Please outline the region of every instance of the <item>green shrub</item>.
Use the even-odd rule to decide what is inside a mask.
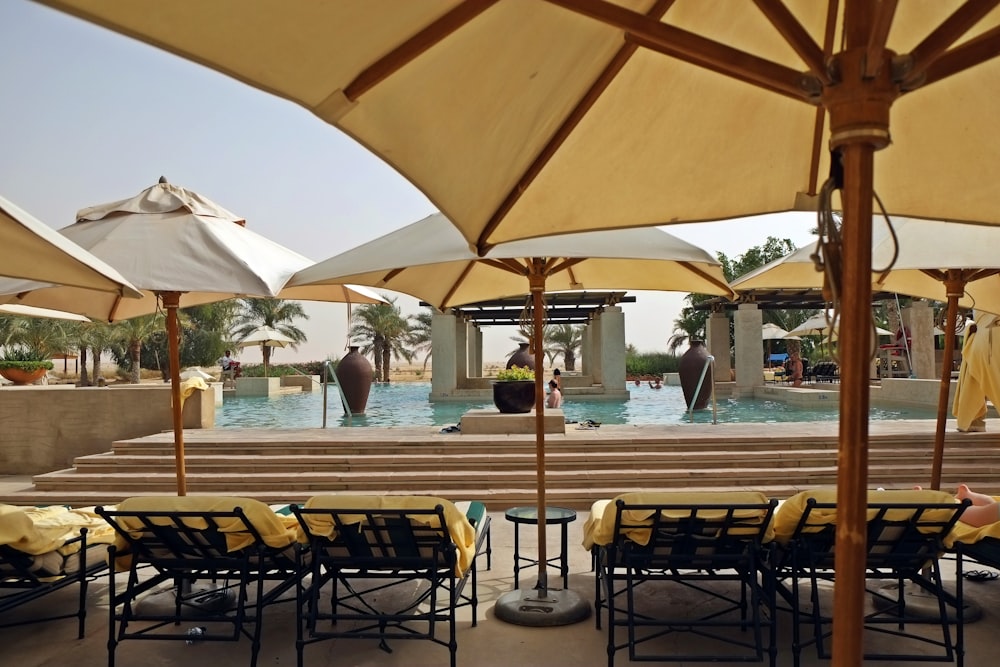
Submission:
[[[502,369],[497,372],[497,381],[514,381],[535,380],[534,371],[527,367],[520,367],[515,365],[507,369]]]
[[[44,354],[30,348],[22,347],[6,347],[3,351],[3,357],[0,361],[0,365],[6,368],[12,368],[24,371],[32,371],[42,368],[49,370],[53,369],[54,365],[51,361],[46,358]]]
[[[626,374],[630,376],[643,376],[650,375],[659,376],[665,373],[677,372],[679,364],[679,357],[663,352],[639,352],[626,354]]]

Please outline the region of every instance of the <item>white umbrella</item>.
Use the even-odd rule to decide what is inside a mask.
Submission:
[[[242,348],[257,345],[275,347],[284,347],[294,344],[294,340],[275,328],[265,325],[257,328],[239,341],[238,346]]]
[[[141,294],[117,270],[4,198],[0,196],[0,236],[4,252],[3,260],[0,264],[0,276],[16,280],[0,281],[10,288],[0,290],[0,303],[12,303],[16,308],[21,279],[49,285],[60,285],[79,288],[82,295],[89,291],[104,294],[109,306],[99,317],[106,317],[114,304],[127,297],[126,301],[140,300]],[[56,310],[80,313],[71,303]]]
[[[777,325],[772,323],[764,323],[762,326],[762,340],[776,340],[789,338],[789,332]]]
[[[270,326],[263,325],[255,329],[237,343],[238,346],[242,348],[258,345],[262,348],[262,353],[264,347],[285,347],[290,345],[294,347],[295,341],[280,331]],[[268,373],[267,362],[267,355],[264,355],[264,374],[266,378]]]
[[[67,320],[72,321],[88,322],[92,320],[84,316],[73,313],[43,308],[39,308],[17,304],[4,304],[0,306],[0,313],[11,315],[15,315],[29,317],[36,317]]]
[[[33,282],[0,280],[0,293],[18,293],[18,303],[83,313],[98,318],[121,320],[154,312],[161,307],[166,310],[178,494],[186,494],[182,416],[180,396],[178,308],[244,296],[261,297],[282,297],[285,284],[292,273],[314,263],[309,259],[246,228],[246,221],[197,193],[168,183],[163,179],[134,197],[81,210],[76,223],[60,231],[63,235],[115,267],[148,296],[144,299],[120,300],[99,292],[68,287],[55,287]],[[309,298],[342,302],[345,292],[354,303],[382,302],[382,298],[366,290],[356,292],[339,286],[325,290],[311,290]]]
[[[289,282],[289,286],[349,282],[400,291],[422,299],[440,309],[502,297],[532,294],[533,329],[539,335],[543,328],[544,292],[587,289],[639,289],[679,290],[731,296],[720,263],[707,252],[659,229],[649,228],[580,233],[499,244],[481,257],[475,253],[457,228],[439,212],[385,236],[300,271]],[[545,532],[544,396],[542,372],[535,372],[536,449],[538,482],[539,574],[538,587],[582,612],[590,609],[578,605],[569,591],[553,592],[547,587]],[[544,359],[542,335],[533,336],[534,359]],[[511,594],[519,600],[520,590]]]
[[[831,321],[831,316],[822,313],[817,315],[812,316],[796,327],[789,331],[785,338],[789,339],[793,339],[803,335],[815,335],[824,336],[834,340],[838,337],[839,329],[838,323],[836,317]],[[875,326],[874,331],[877,336],[892,336],[893,333],[880,327]]]

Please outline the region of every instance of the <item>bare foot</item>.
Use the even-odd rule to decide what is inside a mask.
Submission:
[[[918,485],[912,486],[913,490],[917,490],[919,491],[923,490],[922,486]]]
[[[956,498],[960,500],[969,499],[974,506],[984,506],[996,502],[992,497],[985,494],[974,492],[965,484],[961,484],[957,487]]]

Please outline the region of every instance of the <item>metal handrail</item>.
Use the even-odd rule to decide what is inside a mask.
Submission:
[[[713,409],[713,418],[712,423],[717,425],[717,406],[714,376],[714,363],[715,359],[713,355],[708,355],[706,359],[689,408],[689,420],[692,424],[694,420],[693,415],[694,405],[696,404],[708,370],[711,366],[713,368],[712,379],[712,393],[711,393]]]
[[[338,381],[330,360],[326,360],[323,364],[323,428],[327,427],[328,386],[332,383],[337,387],[341,400],[342,405],[344,410],[344,414],[347,418],[349,424],[353,415],[349,403],[341,385]]]

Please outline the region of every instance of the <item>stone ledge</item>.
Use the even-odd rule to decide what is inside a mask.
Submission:
[[[461,418],[461,434],[466,435],[499,434],[535,434],[535,412],[516,414],[503,414],[491,409],[468,410]],[[549,409],[544,411],[544,433],[565,433],[565,417],[562,409]]]

